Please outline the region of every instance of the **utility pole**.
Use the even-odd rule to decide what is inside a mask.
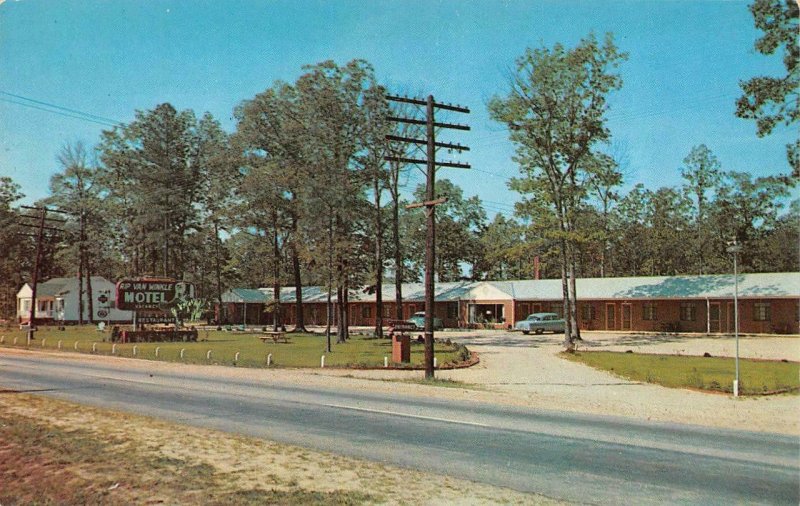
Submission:
[[[435,206],[447,201],[443,198],[437,199],[435,192],[435,181],[436,167],[447,167],[469,169],[471,165],[457,162],[436,162],[436,149],[440,147],[461,152],[470,150],[465,145],[436,142],[435,133],[437,128],[445,129],[470,130],[469,125],[435,122],[435,113],[437,109],[461,113],[470,113],[468,108],[455,105],[435,102],[434,97],[430,94],[426,100],[414,98],[394,96],[386,96],[386,100],[426,107],[426,120],[392,116],[386,117],[389,121],[426,126],[426,139],[419,139],[390,135],[385,136],[388,141],[403,142],[426,146],[426,159],[390,156],[384,157],[388,161],[424,165],[426,166],[426,197],[424,202],[410,204],[407,208],[426,207],[427,227],[425,267],[425,323],[424,334],[425,356],[425,377],[431,380],[434,376],[434,352],[435,256]]]
[[[60,232],[65,232],[64,230],[50,225],[49,222],[66,223],[66,220],[54,218],[47,218],[47,213],[51,212],[63,214],[69,214],[45,207],[20,206],[22,208],[38,212],[40,216],[20,214],[20,218],[36,219],[39,224],[27,223],[23,221],[18,224],[24,227],[37,228],[36,234],[20,232],[17,234],[36,238],[37,244],[33,271],[32,274],[32,288],[31,303],[29,321],[29,328],[27,334],[27,346],[30,346],[33,339],[36,328],[35,322],[38,275],[41,261],[42,245],[45,230]]]

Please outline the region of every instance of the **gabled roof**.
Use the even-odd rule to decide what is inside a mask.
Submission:
[[[734,291],[734,278],[732,274],[716,275],[607,278],[585,278],[576,280],[578,300],[649,299],[681,299],[732,298]],[[541,280],[441,282],[435,284],[435,301],[442,302],[476,300],[493,301],[513,300],[526,301],[561,300],[561,279],[548,279]],[[756,273],[739,275],[739,296],[743,298],[766,297],[800,297],[800,272],[790,273]],[[263,303],[273,300],[273,288],[246,289],[236,288],[223,294],[223,301],[231,302]],[[403,283],[403,300],[407,302],[424,302],[424,283]],[[327,299],[327,289],[321,286],[311,286],[302,288],[303,301],[307,303],[324,303]],[[364,287],[351,290],[349,302],[373,302],[377,299],[374,291]],[[395,284],[386,282],[383,286],[382,297],[385,302],[393,302],[395,298]],[[295,287],[282,287],[281,292],[281,303],[295,303]],[[332,293],[332,300],[336,302],[336,294]]]
[[[44,282],[37,283],[37,299],[42,298],[59,297],[78,289],[78,277],[73,277],[69,278],[65,277],[52,278]],[[98,276],[92,276],[91,279],[93,284],[100,282],[108,283],[104,277]],[[30,283],[25,284],[30,288]]]

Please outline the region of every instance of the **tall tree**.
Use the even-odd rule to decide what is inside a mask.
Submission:
[[[365,201],[365,188],[369,179],[358,159],[365,151],[373,148],[368,140],[365,101],[366,94],[377,87],[372,67],[364,60],[353,60],[341,67],[330,60],[307,68],[296,84],[309,143],[309,160],[313,174],[312,185],[313,191],[308,203],[325,211],[326,220],[318,220],[310,225],[323,229],[313,235],[328,238],[324,246],[315,248],[323,265],[327,265],[329,280],[329,295],[333,289],[337,291],[337,337],[340,342],[347,339],[349,317],[347,300],[349,289],[359,283],[358,275],[364,275],[357,270],[365,264],[355,260],[363,251],[365,213],[369,206]]]
[[[436,185],[437,198],[442,197],[447,198],[446,202],[437,206],[437,240],[436,271],[441,281],[456,281],[464,278],[464,270],[468,264],[471,268],[469,277],[475,279],[479,277],[480,251],[480,234],[486,226],[486,214],[480,200],[477,196],[465,198],[462,189],[447,179],[440,179]],[[410,230],[411,241],[410,250],[412,261],[419,270],[424,265],[425,247],[425,214],[417,211],[405,215],[409,223],[406,228]],[[426,189],[425,184],[419,184],[414,191],[414,198],[418,201],[425,201]]]
[[[764,55],[771,55],[777,52],[782,53],[786,74],[782,76],[758,76],[739,83],[744,93],[737,101],[736,115],[741,118],[756,120],[757,136],[762,137],[771,134],[778,124],[789,125],[797,123],[800,118],[798,110],[800,83],[800,45],[798,45],[798,19],[800,11],[796,0],[756,0],[749,8],[754,18],[755,26],[765,34],[755,42],[756,51]],[[787,159],[795,177],[800,177],[800,141],[795,135],[795,142],[787,145]]]
[[[589,161],[596,156],[595,146],[610,139],[610,132],[605,125],[606,99],[609,93],[621,87],[621,78],[614,71],[627,56],[617,50],[610,33],[601,45],[593,35],[583,39],[573,50],[557,44],[552,48],[527,49],[524,55],[518,59],[507,97],[494,97],[488,104],[491,116],[509,127],[511,141],[516,144],[516,158],[523,178],[512,181],[511,188],[525,193],[534,184],[541,190],[536,192],[545,197],[558,223],[562,273],[562,289],[567,330],[564,341],[567,349],[574,349],[574,341],[580,338],[577,322],[577,295],[575,287],[576,253],[579,231],[575,227],[579,205],[585,194],[582,183],[586,175],[596,164]]]
[[[68,247],[62,250],[62,257],[66,262],[65,271],[72,273],[77,265],[79,288],[79,322],[83,323],[84,315],[91,324],[94,320],[92,275],[96,273],[95,266],[102,263],[102,258],[107,254],[102,247],[102,232],[104,225],[102,202],[102,188],[100,180],[100,172],[92,163],[89,152],[83,143],[66,144],[56,158],[62,170],[51,178],[50,185],[51,197],[46,201],[69,213],[70,225],[75,228],[75,240],[68,243]]]
[[[719,182],[721,171],[720,164],[709,148],[703,144],[691,148],[691,152],[684,160],[684,166],[681,170],[681,175],[685,180],[684,189],[693,196],[696,208],[694,216],[695,226],[694,255],[698,262],[693,266],[697,273],[704,274],[709,273],[706,258],[711,232],[709,227],[708,208],[709,193]]]
[[[0,318],[10,318],[16,313],[16,293],[28,277],[31,270],[30,260],[32,248],[24,236],[18,235],[22,228],[18,225],[19,219],[17,210],[11,206],[24,196],[20,191],[20,186],[9,177],[1,176],[0,181]]]
[[[190,263],[188,236],[200,227],[201,194],[204,180],[197,159],[197,123],[192,110],[178,112],[171,104],[162,104],[150,111],[137,111],[134,122],[104,132],[100,148],[100,158],[108,173],[109,198],[116,204],[117,230],[126,244],[126,261],[132,265],[132,275],[152,274],[183,279]]]

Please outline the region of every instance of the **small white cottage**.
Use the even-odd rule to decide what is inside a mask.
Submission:
[[[79,305],[78,278],[54,278],[38,284],[36,299],[36,319],[40,322],[56,322],[75,323],[79,321]],[[93,305],[93,319],[96,323],[101,321],[126,323],[132,321],[132,312],[115,309],[116,288],[115,284],[102,277],[91,277]],[[28,322],[30,318],[32,287],[26,283],[17,294],[17,321],[22,322]],[[86,280],[84,280],[83,313],[84,322],[89,320],[89,310],[86,289]]]

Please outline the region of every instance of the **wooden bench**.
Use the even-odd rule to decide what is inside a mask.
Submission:
[[[290,339],[285,332],[279,331],[264,331],[260,337],[263,343],[268,341],[266,340],[271,340],[276,343],[280,341],[288,344]]]

